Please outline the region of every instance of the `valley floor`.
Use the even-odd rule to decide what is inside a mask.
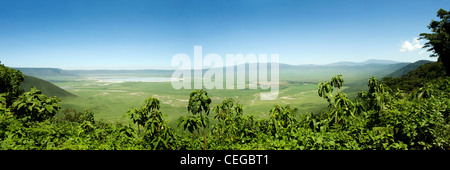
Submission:
[[[166,119],[171,125],[175,124],[176,119],[181,116],[187,114],[186,106],[188,104],[190,89],[186,90],[185,89],[177,90],[173,89],[170,82],[107,82],[88,79],[81,79],[77,80],[62,82],[53,82],[59,86],[79,97],[62,98],[61,104],[62,110],[69,109],[75,109],[80,112],[86,109],[92,109],[98,118],[108,121],[118,121],[122,122],[126,121],[123,116],[127,111],[133,107],[140,107],[144,100],[149,97],[158,97],[161,101],[161,111],[167,116]],[[213,106],[220,103],[225,98],[233,98],[244,106],[245,114],[252,115],[258,118],[267,118],[267,114],[272,107],[276,104],[286,105],[289,104],[293,107],[297,108],[302,112],[315,112],[320,110],[327,106],[327,102],[317,95],[317,84],[309,83],[292,83],[282,82],[277,100],[260,100],[259,96],[261,92],[269,92],[269,90],[254,89],[245,89],[241,90],[237,89],[232,90],[226,89],[219,90],[215,89],[207,91],[211,97]]]

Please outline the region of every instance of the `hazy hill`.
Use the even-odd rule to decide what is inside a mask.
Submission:
[[[402,76],[407,74],[411,71],[416,69],[420,66],[429,63],[433,62],[432,61],[426,60],[419,60],[404,67],[392,73],[387,75],[386,77],[402,77]]]
[[[342,65],[338,64],[334,65],[310,65],[298,66],[295,68],[285,68],[280,65],[280,79],[289,80],[300,80],[316,82],[320,82],[323,80],[329,80],[333,76],[339,74],[343,75],[344,79],[348,82],[359,82],[360,80],[364,80],[364,84],[372,76],[374,75],[379,78],[383,77],[411,63],[378,64],[380,63],[368,63],[363,65]]]
[[[385,60],[373,59],[369,59],[369,60],[362,62],[349,62],[343,61],[345,62],[338,62],[325,65],[328,66],[358,66],[370,64],[380,64],[385,65],[401,63],[396,61],[390,60]]]
[[[164,77],[170,77],[172,74],[174,70],[160,70],[146,69],[144,70],[65,70],[68,72],[75,75],[84,76],[88,75],[91,76],[139,76],[146,75],[144,76]]]
[[[31,87],[33,86],[42,91],[42,93],[48,96],[55,96],[59,98],[70,97],[75,97],[75,95],[47,81],[43,80],[42,79],[26,75],[24,75],[24,83],[22,83],[20,87],[25,91],[30,91]]]
[[[56,68],[15,68],[13,69],[19,70],[25,75],[27,75],[40,78],[50,77],[61,76],[78,76],[70,71],[69,71]]]

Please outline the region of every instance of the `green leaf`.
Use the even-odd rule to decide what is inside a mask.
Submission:
[[[46,105],[45,107],[48,112],[52,113],[54,110],[54,108],[50,105]]]

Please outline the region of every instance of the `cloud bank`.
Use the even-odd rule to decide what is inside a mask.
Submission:
[[[418,37],[415,38],[414,37],[412,41],[404,41],[401,45],[400,52],[406,52],[415,51],[422,48],[423,47],[422,40],[418,39],[420,38]],[[423,53],[423,50],[419,53],[419,54]]]

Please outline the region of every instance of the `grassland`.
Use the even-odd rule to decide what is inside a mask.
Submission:
[[[175,125],[177,118],[187,113],[186,107],[188,103],[189,93],[193,90],[187,89],[174,90],[170,82],[106,82],[90,79],[78,79],[78,80],[59,82],[55,82],[56,85],[64,88],[79,97],[68,97],[62,98],[61,106],[62,110],[72,108],[81,111],[88,108],[93,110],[96,114],[96,117],[100,118],[106,121],[127,121],[123,116],[127,111],[133,107],[139,107],[146,98],[153,96],[158,98],[162,101],[161,108],[162,112],[168,116],[166,118],[171,125]],[[282,82],[277,100],[271,101],[260,100],[258,95],[262,92],[268,92],[268,90],[252,90],[248,89],[238,90],[217,90],[219,89],[208,90],[209,96],[211,97],[213,106],[219,103],[225,98],[233,98],[244,106],[245,114],[253,115],[257,118],[266,117],[269,111],[274,104],[290,105],[298,108],[303,112],[312,112],[317,111],[327,106],[326,101],[317,96],[317,84],[311,83],[301,83],[303,84]]]

